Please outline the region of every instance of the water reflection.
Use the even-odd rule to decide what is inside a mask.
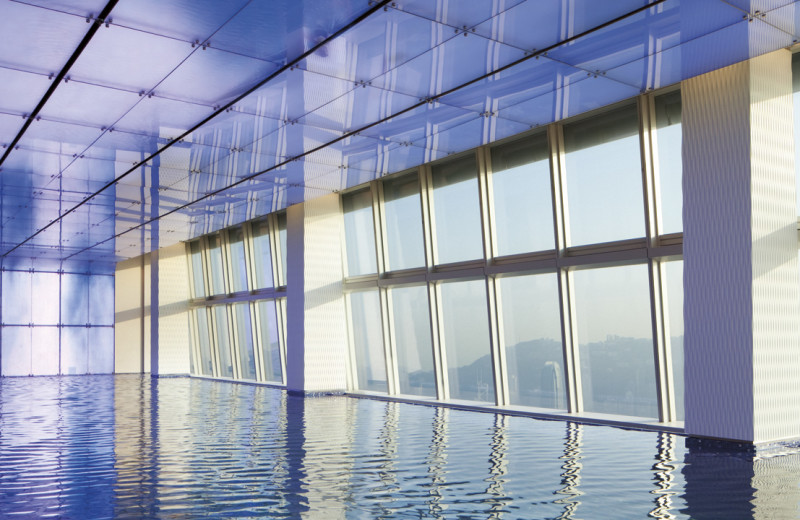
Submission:
[[[508,518],[798,518],[800,454],[786,454],[766,457],[699,444],[671,434],[633,431],[345,397],[295,397],[270,388],[181,378],[153,380],[134,376],[85,376],[0,379],[0,517],[125,518],[263,517],[318,518]]]

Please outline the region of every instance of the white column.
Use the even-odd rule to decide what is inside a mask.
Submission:
[[[157,350],[157,363],[153,363],[153,374],[184,375],[190,373],[189,300],[190,296],[188,267],[185,244],[179,243],[158,250],[156,274],[157,278],[157,301],[158,308],[151,313],[157,318],[157,335],[154,340]]]
[[[687,434],[758,443],[800,437],[800,362],[799,339],[800,292],[798,276],[792,97],[791,54],[784,49],[684,81],[682,85],[685,366],[685,425]]]
[[[342,255],[343,225],[338,194],[332,194],[289,207],[287,211],[287,388],[291,391],[316,392],[341,392],[347,389],[347,327],[342,285]]]

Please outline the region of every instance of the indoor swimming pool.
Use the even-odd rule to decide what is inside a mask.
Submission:
[[[448,519],[621,518],[794,518],[798,516],[800,459],[796,453],[757,458],[740,451],[702,450],[680,435],[569,423],[341,396],[296,397],[274,388],[197,379],[126,376],[64,376],[0,379],[0,518],[309,518],[313,519],[436,518]]]

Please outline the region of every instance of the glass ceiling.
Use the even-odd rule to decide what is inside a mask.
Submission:
[[[800,32],[796,3],[788,0],[623,0],[602,3],[591,0],[441,0],[397,0],[391,3],[362,0],[111,0],[4,0],[0,5],[0,153],[0,253],[6,263],[28,260],[115,262],[456,153],[624,99],[797,42]]]

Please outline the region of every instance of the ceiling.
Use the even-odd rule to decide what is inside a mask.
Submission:
[[[0,0],[0,252],[5,266],[50,263],[111,263],[273,212],[299,202],[356,185],[674,83],[680,80],[795,43],[800,36],[795,2],[787,0],[627,0],[402,0],[380,2],[363,0]]]

